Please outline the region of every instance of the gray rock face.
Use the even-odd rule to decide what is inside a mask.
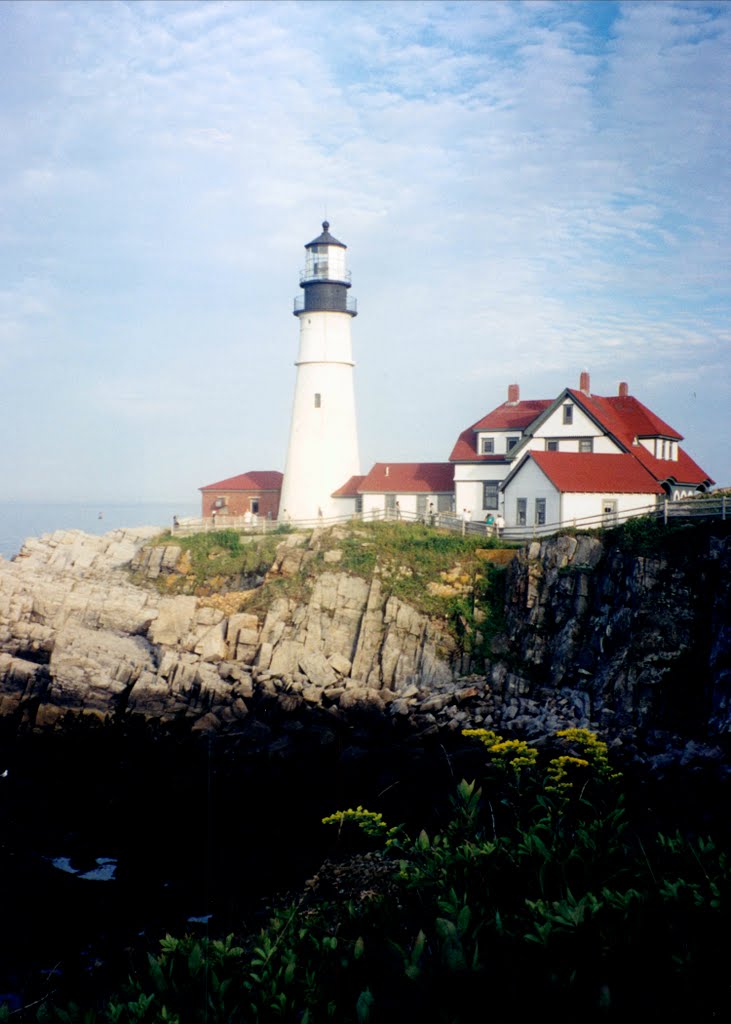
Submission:
[[[605,551],[600,539],[587,537],[558,537],[528,546],[510,566],[507,588],[507,626],[513,675],[523,680],[529,694],[539,687],[582,693],[591,718],[599,722],[611,715],[615,729],[697,729],[702,732],[723,733],[731,731],[731,545],[728,537],[692,534],[693,547],[686,550],[678,544],[671,557],[630,555],[616,549]],[[498,663],[492,670],[492,684],[506,689],[504,670]]]
[[[532,740],[567,726],[593,727],[619,741],[646,731],[683,750],[684,737],[718,737],[731,731],[731,558],[728,538],[696,536],[694,550],[674,552],[672,558],[634,556],[604,547],[597,537],[559,537],[527,545],[508,569],[505,633],[493,642],[494,661],[484,673],[459,676],[471,670],[442,626],[385,593],[378,576],[369,581],[347,575],[331,559],[302,604],[287,597],[275,600],[263,618],[242,610],[228,615],[210,598],[160,596],[154,589],[131,584],[127,567],[151,579],[174,568],[181,556],[179,546],[148,547],[149,531],[117,531],[100,538],[64,531],[28,543],[16,560],[0,563],[0,712],[36,730],[59,728],[69,714],[107,720],[133,715],[164,724],[184,719],[198,732],[239,731],[253,744],[289,746],[286,737],[305,727],[322,742],[331,742],[342,723],[378,718],[422,735],[477,726],[521,734]],[[295,575],[316,555],[318,539],[292,533],[280,544],[271,575]]]
[[[204,720],[201,731],[245,717],[255,681],[275,692],[298,684],[306,701],[319,703],[325,691],[334,696],[339,685],[345,705],[378,704],[372,693],[402,687],[415,679],[451,681],[454,674],[436,652],[451,647],[449,637],[408,606],[384,596],[379,581],[369,582],[333,570],[320,575],[306,604],[281,599],[274,602],[263,620],[242,611],[229,616],[206,600],[188,596],[166,597],[130,582],[126,566],[150,579],[175,568],[182,554],[179,545],[146,546],[151,531],[122,530],[97,538],[69,530],[29,542],[16,559],[0,565],[0,714],[21,713],[38,727],[52,727],[68,713],[105,718],[131,713],[166,722],[180,716]],[[282,575],[296,573],[313,553],[302,535],[291,535],[281,544],[272,573]],[[345,696],[344,681],[363,690],[366,697]]]

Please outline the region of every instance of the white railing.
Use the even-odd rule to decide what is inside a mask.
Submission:
[[[665,499],[655,505],[645,505],[604,515],[600,514],[544,524],[505,527],[501,535],[506,539],[520,541],[546,536],[569,528],[582,530],[607,529],[620,525],[631,519],[643,516],[651,516],[661,519],[666,524],[671,520],[698,520],[717,519],[722,521],[731,518],[731,497],[724,495],[717,496],[709,495],[695,498],[676,500]]]
[[[453,513],[437,512],[418,513],[388,509],[372,509],[365,512],[304,520],[281,520],[260,516],[240,516],[218,515],[215,520],[211,517],[186,517],[171,531],[177,536],[227,529],[253,534],[265,534],[284,529],[310,529],[325,528],[354,521],[400,521],[430,525],[466,535],[490,535],[496,532],[495,526],[488,527],[484,522],[468,521]],[[607,529],[620,525],[630,519],[650,515],[662,519],[664,523],[680,520],[731,519],[731,495],[709,496],[673,501],[666,499],[656,505],[644,505],[604,515],[600,514],[541,524],[505,526],[500,532],[500,538],[511,541],[523,541],[550,535],[569,528],[578,530]]]

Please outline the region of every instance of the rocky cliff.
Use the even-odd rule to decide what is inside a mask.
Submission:
[[[149,546],[150,532],[126,530],[97,537],[64,531],[29,542],[13,562],[0,561],[0,713],[33,730],[57,729],[76,717],[110,722],[139,717],[164,729],[184,722],[194,730],[241,733],[262,744],[287,740],[306,721],[319,723],[321,735],[364,714],[419,733],[484,725],[534,736],[568,724],[594,725],[613,737],[660,736],[687,749],[688,742],[721,737],[730,730],[731,632],[728,536],[695,530],[662,554],[637,554],[592,537],[555,537],[520,550],[508,569],[504,634],[494,640],[488,666],[471,671],[443,622],[431,620],[387,593],[377,574],[369,581],[341,572],[331,534],[322,570],[307,595],[276,597],[263,614],[246,610],[245,595],[163,596],[149,584],[163,574],[174,573],[184,558],[179,545]],[[280,544],[270,578],[295,580],[303,565],[318,553],[319,531],[308,537],[292,533]]]
[[[567,689],[585,696],[589,717],[609,733],[667,731],[702,737],[720,737],[731,729],[729,690],[731,682],[731,547],[724,523],[713,527],[689,527],[672,535],[654,551],[642,554],[621,545],[609,545],[596,537],[561,536],[525,547],[511,566],[506,592],[506,631],[502,641],[503,663],[492,668],[492,683],[507,692]]]

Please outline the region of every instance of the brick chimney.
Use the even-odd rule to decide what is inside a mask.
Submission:
[[[624,398],[629,396],[629,387],[627,382],[620,382],[618,388],[618,397]]]
[[[510,384],[508,387],[508,396],[507,403],[510,405],[515,405],[519,403],[520,397],[519,384]]]
[[[587,370],[583,370],[580,375],[580,381],[579,390],[584,394],[588,396],[590,395],[590,375]]]

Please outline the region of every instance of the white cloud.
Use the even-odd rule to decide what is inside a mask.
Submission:
[[[606,40],[596,29],[594,5],[473,3],[165,3],[8,4],[0,13],[0,56],[6,69],[0,92],[0,156],[7,170],[0,192],[6,215],[0,237],[6,372],[21,366],[23,347],[54,350],[110,382],[83,399],[125,421],[132,446],[150,424],[171,419],[191,450],[190,416],[203,440],[209,423],[229,417],[226,445],[236,473],[258,444],[271,468],[282,467],[297,328],[289,312],[303,250],[327,212],[335,233],[349,244],[361,315],[354,325],[363,449],[375,458],[390,457],[395,436],[409,437],[414,456],[445,457],[468,406],[464,426],[501,399],[508,380],[520,373],[544,395],[570,381],[584,364],[668,386],[728,356],[729,8],[698,3],[623,4]],[[267,426],[259,438],[235,437],[244,408],[248,419]],[[141,376],[119,381],[120,353],[141,361]],[[181,456],[180,487],[186,486],[185,456]]]

